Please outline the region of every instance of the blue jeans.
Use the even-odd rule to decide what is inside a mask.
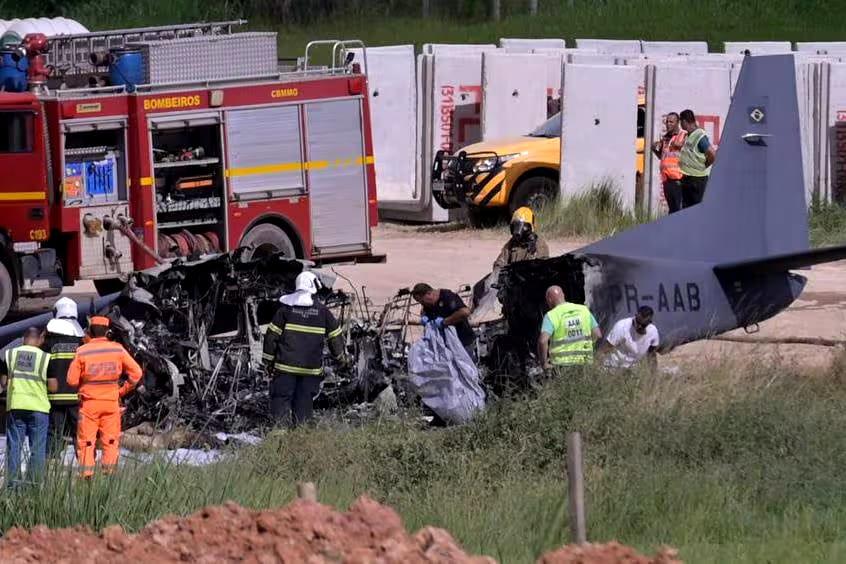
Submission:
[[[20,469],[24,439],[29,439],[30,455],[28,478],[36,482],[43,474],[46,456],[49,419],[49,414],[38,412],[22,410],[8,411],[6,427],[6,480],[7,486],[14,487],[20,485],[22,478]]]

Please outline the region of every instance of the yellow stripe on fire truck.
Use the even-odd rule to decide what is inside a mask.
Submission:
[[[0,201],[19,200],[44,200],[47,196],[46,192],[0,192]]]
[[[231,168],[226,170],[226,177],[237,177],[295,171],[298,170],[316,170],[325,169],[331,167],[337,167],[370,165],[374,164],[375,160],[373,156],[360,157],[343,159],[315,161],[280,163],[247,167]]]

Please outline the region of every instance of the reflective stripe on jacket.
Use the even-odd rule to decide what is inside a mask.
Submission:
[[[703,129],[699,128],[688,134],[680,154],[680,169],[684,176],[703,177],[710,175],[710,167],[705,165],[706,159],[705,154],[699,151],[698,145],[701,139],[707,135]]]
[[[577,365],[587,364],[593,361],[594,346],[592,334],[592,315],[588,308],[583,305],[565,302],[552,309],[548,314],[553,325],[554,330],[550,340],[549,353],[551,363],[558,366]]]
[[[48,393],[48,398],[52,404],[78,404],[78,395],[76,389],[67,384],[67,374],[70,366],[82,341],[81,337],[52,333],[48,330],[42,350],[50,354],[50,361],[48,367],[48,378],[56,379],[58,386],[56,393]]]
[[[36,347],[24,345],[6,351],[5,358],[8,371],[7,411],[16,410],[25,410],[44,413],[49,413],[50,405],[47,395],[47,370],[50,356]]]
[[[121,344],[103,338],[95,338],[78,348],[67,375],[67,382],[72,387],[78,387],[80,400],[94,400],[117,401],[132,390],[139,382],[143,374],[141,368]],[[125,373],[128,380],[120,386],[120,378]]]
[[[266,365],[271,366],[278,373],[284,373],[293,375],[318,376],[322,374],[324,347],[327,339],[335,357],[342,356],[343,346],[341,337],[342,331],[336,319],[325,305],[315,300],[312,306],[292,306],[281,304],[267,330],[264,337],[262,358]]]
[[[682,177],[682,172],[680,168],[680,154],[685,142],[687,134],[685,130],[680,130],[677,134],[673,135],[669,140],[664,142],[662,149],[660,164],[660,172],[662,181],[673,180],[680,180]]]

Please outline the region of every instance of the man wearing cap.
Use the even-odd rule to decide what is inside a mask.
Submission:
[[[71,298],[63,297],[54,304],[54,318],[48,322],[42,350],[51,356],[48,366],[48,378],[56,380],[58,387],[55,393],[48,394],[50,405],[50,422],[48,432],[48,457],[57,459],[64,450],[64,437],[75,439],[78,416],[78,391],[67,384],[67,374],[77,349],[81,345],[84,334],[78,322],[77,304]]]
[[[265,333],[263,345],[263,359],[272,379],[270,386],[271,414],[277,421],[293,427],[309,421],[313,415],[313,398],[319,390],[322,379],[323,351],[327,339],[331,353],[336,359],[345,362],[341,327],[329,309],[314,297],[321,284],[313,272],[302,272],[296,278],[295,291],[280,298],[280,306]]]
[[[91,340],[78,348],[67,375],[67,384],[78,389],[80,401],[79,420],[77,431],[77,456],[83,478],[93,477],[96,457],[95,451],[98,434],[103,447],[102,463],[105,471],[112,472],[118,463],[121,425],[120,399],[130,393],[138,384],[142,376],[142,369],[121,344],[110,341],[107,337],[110,321],[107,317],[98,316],[90,318],[88,332]],[[124,373],[128,379],[121,385],[120,380]]]

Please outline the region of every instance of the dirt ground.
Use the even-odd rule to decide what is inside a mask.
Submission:
[[[335,265],[336,271],[365,287],[368,297],[376,304],[382,304],[400,288],[423,280],[434,286],[455,289],[464,284],[473,284],[488,273],[507,235],[504,230],[471,230],[453,226],[412,226],[384,223],[373,232],[375,252],[387,253],[387,264]],[[760,332],[752,337],[819,337],[846,341],[846,261],[813,267],[802,273],[809,281],[801,298],[788,310],[761,325]],[[774,359],[810,367],[826,366],[835,351],[831,346],[752,344],[715,341],[703,341],[680,347],[664,357],[661,361],[670,364],[701,362],[702,358],[719,361],[728,357],[737,358]],[[53,300],[26,300],[15,319],[48,310]],[[577,249],[588,241],[556,239],[549,241],[551,254],[559,254]],[[89,299],[93,295],[93,286],[87,281],[66,289],[65,294],[76,299]],[[344,288],[346,283],[340,280],[337,287]],[[733,335],[744,335],[740,329]]]
[[[367,285],[367,294],[378,304],[395,292],[397,288],[425,281],[436,287],[456,288],[463,284],[473,284],[491,271],[491,266],[507,236],[505,230],[484,230],[452,229],[448,226],[417,227],[382,224],[374,234],[376,250],[387,254],[388,262],[382,265],[361,265],[338,267],[338,272]],[[846,341],[846,261],[813,267],[800,273],[808,278],[808,283],[802,296],[791,308],[760,326],[760,332],[750,337],[816,337]],[[822,367],[828,365],[836,349],[825,346],[753,344],[713,341],[702,341],[679,347],[661,359],[661,363],[676,364],[701,363],[703,357],[712,362],[720,362],[728,357],[737,359],[762,358],[797,364],[806,367]],[[589,242],[584,240],[553,239],[549,241],[551,255],[573,251]],[[729,335],[744,336],[744,330],[736,330]]]
[[[11,563],[56,562],[112,563],[127,562],[241,562],[263,564],[298,562],[316,564],[330,563],[495,564],[493,558],[467,555],[446,530],[430,527],[409,535],[396,511],[363,496],[345,514],[318,503],[297,501],[284,508],[253,512],[230,502],[222,506],[205,508],[185,518],[167,517],[152,523],[136,534],[126,534],[120,526],[111,526],[96,534],[84,528],[50,530],[42,526],[29,531],[12,528],[0,541],[0,560]],[[664,549],[654,558],[647,558],[618,543],[602,545],[567,546],[541,557],[539,564],[600,564],[613,563],[652,564],[680,564],[672,550]]]

